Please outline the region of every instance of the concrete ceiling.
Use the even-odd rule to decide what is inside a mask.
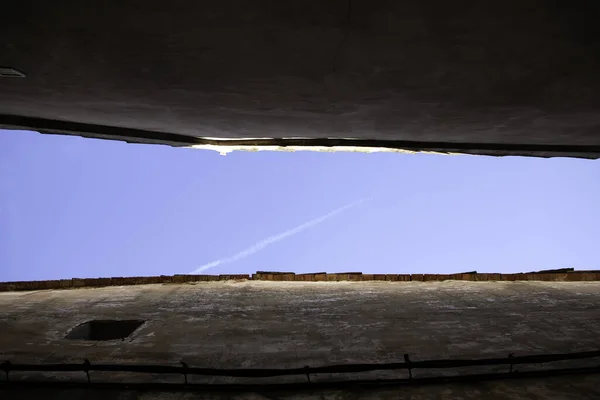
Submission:
[[[221,144],[223,139],[250,138],[241,144],[385,146],[394,148],[502,155],[600,157],[600,7],[597,1],[523,0],[458,1],[434,0],[263,0],[147,1],[3,0],[0,15],[0,67],[11,67],[23,72],[26,78],[0,78],[0,127],[170,145]]]

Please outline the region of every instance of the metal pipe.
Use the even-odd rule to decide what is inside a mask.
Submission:
[[[479,366],[535,364],[600,357],[600,351],[583,352],[523,356],[517,357],[459,360],[432,360],[374,364],[359,364],[335,365],[316,367],[307,367],[284,369],[273,368],[269,369],[223,369],[180,366],[127,364],[94,364],[87,362],[79,364],[20,364],[5,362],[0,364],[0,369],[6,373],[16,371],[59,372],[98,371],[179,374],[235,377],[270,377],[292,375],[300,375],[326,373],[353,373],[375,371],[405,369],[442,368],[453,368]]]
[[[600,373],[600,365],[592,367],[556,369],[506,373],[473,374],[469,375],[404,379],[372,380],[357,380],[314,382],[251,384],[197,384],[193,383],[181,384],[177,383],[135,382],[124,382],[50,381],[30,380],[6,381],[0,382],[0,390],[25,389],[61,389],[128,390],[172,392],[271,392],[334,389],[350,389],[434,385],[454,383],[461,383],[513,379],[546,378],[556,376],[591,374]]]

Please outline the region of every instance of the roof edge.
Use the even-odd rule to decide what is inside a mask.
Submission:
[[[202,275],[185,275],[137,277],[79,278],[53,280],[31,281],[0,282],[0,292],[67,289],[156,284],[177,284],[236,280],[318,282],[347,281],[359,282],[367,281],[410,282],[427,282],[453,280],[466,281],[502,281],[506,282],[523,281],[542,281],[565,282],[600,281],[600,271],[541,272],[507,274],[495,273],[424,274],[364,274],[359,272],[337,273],[304,273],[300,274],[275,272],[259,272],[252,274]]]
[[[0,129],[31,130],[46,134],[74,135],[84,137],[144,144],[159,144],[180,147],[188,147],[216,149],[222,153],[225,148],[254,151],[258,149],[279,150],[306,148],[307,150],[328,151],[339,151],[343,148],[350,148],[344,151],[358,151],[362,148],[367,149],[385,149],[389,151],[396,150],[402,152],[428,152],[450,154],[465,154],[501,156],[569,157],[596,159],[600,158],[600,145],[561,145],[493,143],[412,141],[382,140],[375,139],[371,140],[347,138],[264,138],[248,139],[226,138],[219,139],[197,137],[173,133],[128,128],[12,115],[0,114]]]

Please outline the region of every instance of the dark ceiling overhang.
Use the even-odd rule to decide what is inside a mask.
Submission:
[[[0,78],[0,127],[137,142],[181,146],[207,145],[385,147],[406,150],[498,155],[562,156],[600,158],[600,31],[598,2],[581,0],[567,1],[506,0],[449,2],[440,0],[241,1],[82,1],[5,0],[0,15],[0,66],[22,72],[26,76]]]

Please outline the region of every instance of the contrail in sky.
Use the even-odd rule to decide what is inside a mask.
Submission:
[[[368,198],[363,198],[336,209],[322,216],[315,218],[296,227],[272,236],[260,241],[240,252],[234,255],[214,261],[199,267],[190,274],[196,274],[219,265],[231,263],[249,256],[262,250],[266,247],[270,245],[278,242],[319,224],[332,217],[368,200]]]

